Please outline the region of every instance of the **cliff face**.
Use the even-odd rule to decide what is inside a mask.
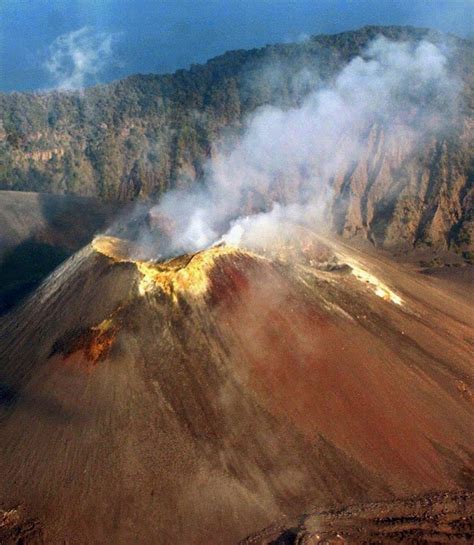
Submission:
[[[462,84],[459,113],[456,119],[450,119],[449,130],[422,143],[389,139],[384,128],[374,125],[367,135],[366,153],[334,178],[331,222],[336,230],[346,236],[361,236],[387,248],[420,246],[457,249],[469,257],[473,239],[472,199],[473,113],[474,95],[472,42],[424,30],[401,27],[367,27],[357,31],[331,36],[317,36],[304,43],[269,46],[257,50],[229,52],[202,65],[170,75],[134,76],[115,83],[88,89],[81,93],[13,94],[0,96],[0,188],[70,194],[122,200],[156,198],[169,188],[193,184],[202,174],[205,163],[225,133],[238,132],[247,116],[262,105],[273,104],[286,108],[298,105],[306,94],[332,78],[352,59],[362,53],[367,44],[380,34],[392,40],[416,40],[423,38],[436,43],[450,43],[449,70]],[[311,73],[311,78],[298,78],[301,73]]]
[[[472,247],[474,230],[472,213],[473,207],[472,148],[464,143],[473,138],[472,129],[466,125],[452,138],[433,138],[424,142],[388,139],[383,129],[379,127],[373,127],[368,137],[366,150],[356,165],[341,173],[334,181],[334,201],[332,207],[332,219],[337,231],[347,237],[361,235],[377,245],[392,249],[420,247],[446,249],[455,246],[467,253]]]

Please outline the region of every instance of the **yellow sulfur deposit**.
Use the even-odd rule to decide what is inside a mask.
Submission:
[[[135,264],[141,276],[139,284],[139,294],[144,295],[158,287],[177,301],[177,293],[182,290],[196,296],[204,294],[208,286],[208,272],[217,257],[234,253],[239,250],[231,246],[225,245],[216,246],[195,254],[186,255],[160,263],[132,259],[130,255],[131,251],[131,244],[119,238],[108,236],[95,237],[92,243],[93,249],[117,262],[126,262]]]
[[[400,306],[403,304],[402,298],[382,282],[375,276],[364,269],[357,266],[355,262],[346,260],[346,262],[350,265],[352,274],[360,281],[365,283],[369,287],[370,287],[375,294],[385,300]]]
[[[136,265],[142,276],[139,286],[139,290],[142,295],[151,290],[158,285],[164,291],[175,299],[176,295],[179,291],[185,291],[195,296],[202,295],[207,290],[208,284],[208,272],[214,263],[216,257],[231,254],[237,251],[235,248],[227,246],[218,246],[196,254],[192,255],[187,262],[183,263],[181,259],[158,264],[147,262],[136,262]]]

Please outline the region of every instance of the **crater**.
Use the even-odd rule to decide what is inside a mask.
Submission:
[[[225,256],[249,254],[237,248],[226,244],[219,244],[198,252],[186,254],[161,261],[136,259],[135,256],[144,254],[142,249],[135,243],[112,236],[99,236],[94,239],[92,246],[95,251],[118,263],[134,263],[140,275],[138,287],[139,294],[143,296],[158,289],[170,296],[176,301],[179,292],[184,292],[197,297],[205,294],[209,286],[209,272],[214,266],[218,259]]]

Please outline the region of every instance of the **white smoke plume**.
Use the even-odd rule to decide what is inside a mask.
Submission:
[[[97,83],[100,75],[112,60],[114,36],[110,33],[96,32],[87,26],[80,29],[63,34],[56,38],[49,48],[49,57],[45,63],[45,67],[49,73],[56,89],[63,90],[79,90],[92,83]]]
[[[223,150],[207,164],[205,185],[167,193],[150,212],[150,216],[167,239],[159,251],[163,255],[172,255],[201,249],[222,239],[238,244],[244,232],[247,243],[253,230],[258,238],[287,218],[315,226],[322,225],[326,206],[331,194],[331,179],[355,162],[366,147],[367,133],[374,124],[383,125],[388,138],[420,138],[441,127],[456,101],[457,86],[448,75],[447,58],[440,48],[426,41],[415,43],[396,43],[380,37],[369,45],[362,57],[354,58],[333,81],[309,94],[300,107],[284,110],[274,107],[263,107],[252,116],[237,144],[229,150]]]

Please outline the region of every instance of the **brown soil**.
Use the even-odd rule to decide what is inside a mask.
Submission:
[[[6,316],[0,325],[0,475],[0,505],[6,510],[25,504],[29,518],[41,521],[47,545],[156,544],[229,545],[283,517],[296,517],[300,513],[430,493],[434,490],[460,490],[472,487],[472,360],[473,326],[470,306],[447,289],[377,255],[352,249],[339,241],[323,241],[331,247],[334,259],[347,267],[325,269],[317,255],[295,260],[294,251],[274,257],[229,248],[213,249],[180,261],[175,268],[112,259],[88,247],[69,260],[20,308]]]

